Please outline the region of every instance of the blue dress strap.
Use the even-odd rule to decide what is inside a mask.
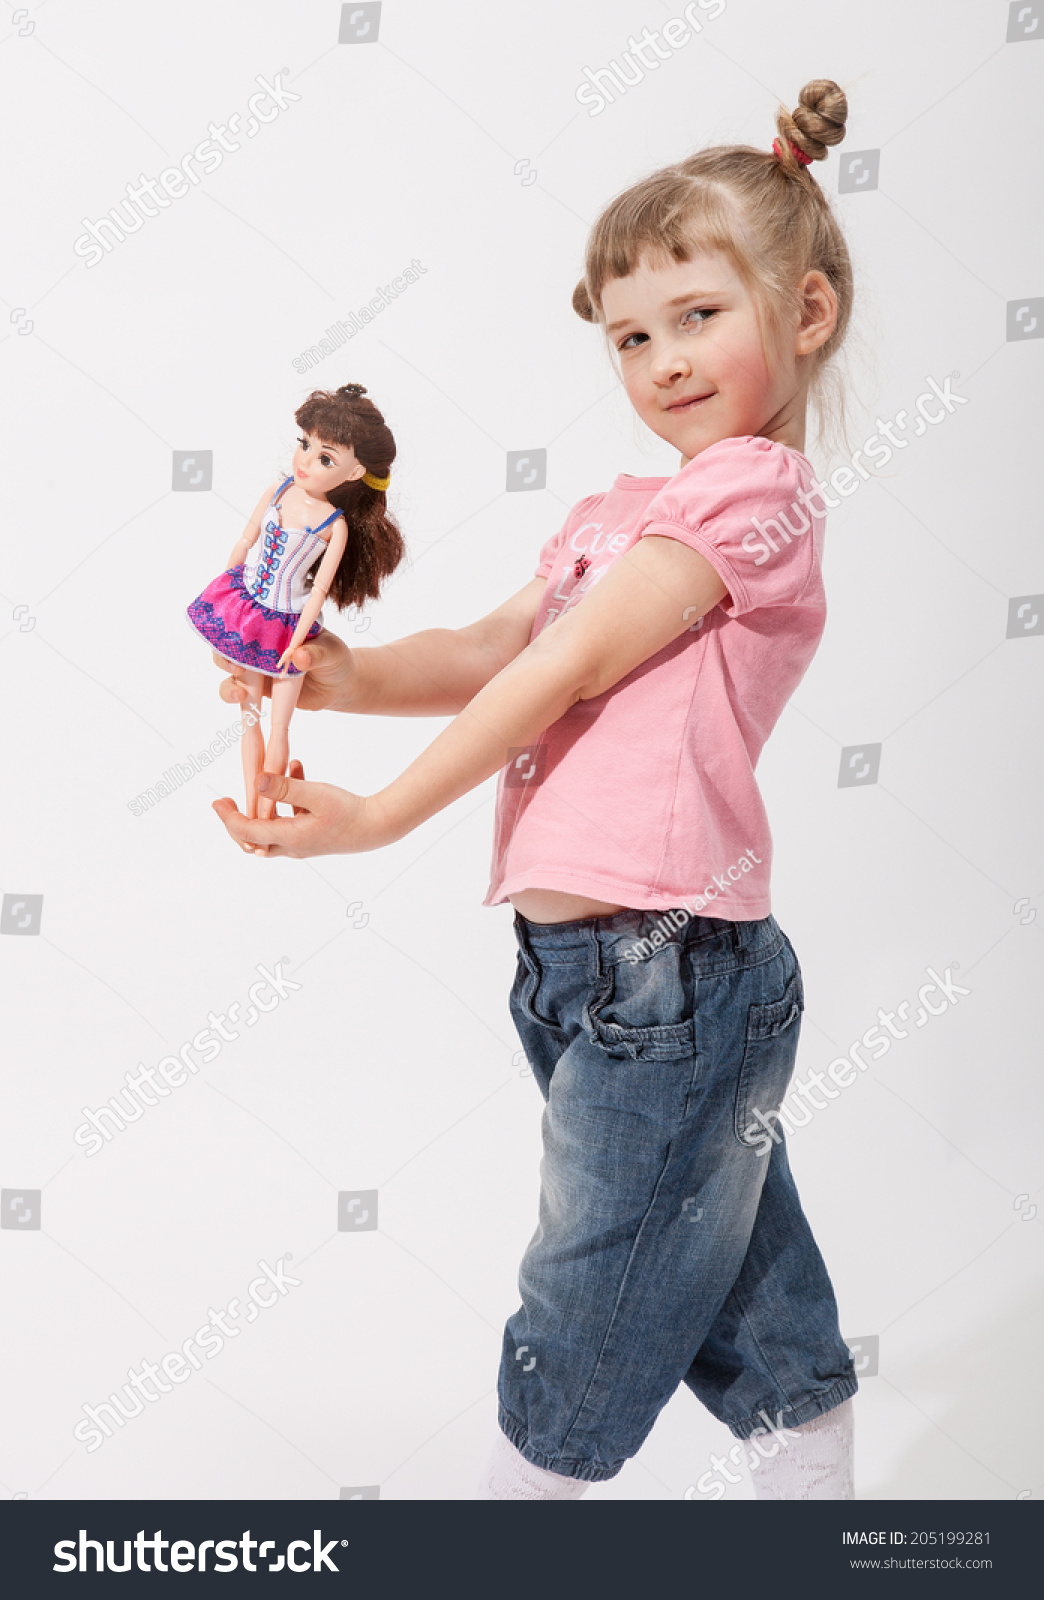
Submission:
[[[286,488],[294,481],[292,474],[291,476],[285,479],[276,493],[269,504],[273,505],[277,505]]]
[[[337,507],[329,517],[315,529],[309,530],[313,533],[318,533],[328,526],[340,516],[344,513]]]

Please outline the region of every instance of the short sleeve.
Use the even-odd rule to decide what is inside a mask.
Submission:
[[[807,502],[816,483],[806,457],[780,444],[754,435],[724,439],[696,456],[672,478],[646,507],[637,535],[656,534],[677,538],[705,557],[725,583],[730,600],[721,603],[726,615],[739,617],[760,607],[790,605],[800,596],[807,583],[816,558],[813,510]]]
[[[534,576],[548,578],[552,573],[556,559],[564,544],[572,535],[599,502],[604,498],[604,494],[596,494],[584,498],[573,507],[561,529],[547,540],[540,550]]]

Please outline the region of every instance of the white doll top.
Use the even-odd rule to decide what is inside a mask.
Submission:
[[[319,535],[343,513],[338,508],[315,529],[286,529],[282,527],[279,501],[286,489],[294,480],[290,476],[282,484],[272,499],[258,538],[247,554],[243,574],[244,585],[253,598],[266,607],[286,613],[301,614],[310,594],[310,585],[306,583],[306,574],[318,555],[325,552],[328,542]]]

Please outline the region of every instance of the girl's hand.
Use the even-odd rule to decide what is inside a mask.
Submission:
[[[355,666],[351,651],[337,635],[325,629],[292,652],[293,663],[303,674],[304,678],[297,704],[300,709],[316,711],[326,709],[351,711]],[[226,677],[219,687],[221,698],[228,704],[245,705],[248,698],[247,686],[235,675]],[[227,674],[230,670],[230,662],[215,651],[212,659]],[[263,681],[263,696],[271,696],[272,677],[265,674]]]
[[[245,851],[265,856],[290,856],[298,859],[327,854],[360,853],[381,847],[392,839],[373,797],[362,797],[328,784],[304,781],[303,766],[297,759],[290,761],[289,777],[262,773],[258,783],[259,792],[276,802],[290,802],[294,813],[292,818],[274,816],[267,821],[247,819],[229,796],[211,803],[230,835]]]

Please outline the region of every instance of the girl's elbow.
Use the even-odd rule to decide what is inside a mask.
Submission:
[[[591,650],[577,647],[579,643],[566,625],[569,619],[564,617],[556,626],[545,628],[528,646],[522,655],[544,665],[555,681],[556,687],[569,707],[580,699],[590,698],[602,691],[599,684],[600,662],[593,660]]]

